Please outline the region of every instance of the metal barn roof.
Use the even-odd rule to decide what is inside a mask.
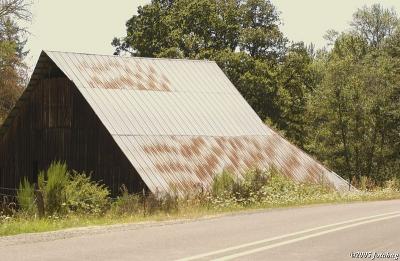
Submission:
[[[264,124],[214,61],[138,58],[45,51],[41,56],[32,77],[33,81],[40,77],[40,65],[51,59],[77,87],[151,191],[154,192],[189,191],[200,186],[209,186],[215,174],[227,170],[239,175],[248,168],[257,167],[264,169],[274,165],[287,175],[298,181],[325,181],[338,190],[344,190],[347,186],[346,181],[297,148]]]

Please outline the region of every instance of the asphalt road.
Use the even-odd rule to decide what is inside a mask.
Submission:
[[[376,202],[328,205],[261,211],[193,221],[182,221],[141,225],[129,225],[83,230],[77,233],[72,230],[46,234],[26,235],[0,238],[0,260],[136,260],[319,260],[400,260],[400,200]],[[362,252],[371,257],[364,259],[359,258]],[[383,254],[392,256],[388,258],[382,258]]]

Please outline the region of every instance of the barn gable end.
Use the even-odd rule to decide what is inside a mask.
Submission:
[[[38,88],[35,82],[42,81],[42,64],[55,64],[54,74],[64,74],[81,100],[75,100],[88,106],[97,121],[97,128],[105,131],[115,149],[109,153],[117,155],[127,167],[121,170],[118,175],[136,176],[125,172],[137,172],[141,179],[130,180],[137,183],[142,180],[152,192],[190,191],[200,186],[205,187],[209,186],[215,174],[228,170],[239,175],[251,167],[266,168],[273,166],[279,168],[284,174],[296,180],[318,182],[323,180],[340,191],[348,186],[344,180],[299,149],[291,144],[263,123],[220,69],[214,62],[206,61],[138,58],[55,52],[42,52],[42,54],[26,92]],[[0,131],[0,136],[3,132],[2,142],[14,139],[9,136],[22,110],[23,104],[20,100]],[[72,114],[72,122],[77,115],[70,113],[67,107],[59,115],[65,122]],[[97,175],[105,180],[106,173],[99,168],[94,170]],[[88,154],[81,161],[87,160],[97,147],[88,147]],[[104,158],[95,158],[101,164],[106,164]],[[91,142],[82,140],[83,145]],[[65,146],[56,141],[57,146]],[[59,102],[66,102],[61,97]],[[51,157],[51,153],[46,156]]]
[[[92,178],[108,185],[112,192],[116,194],[121,184],[125,184],[130,191],[138,191],[145,186],[138,174],[111,136],[77,88],[61,71],[57,70],[56,65],[49,62],[45,68],[46,73],[35,81],[35,86],[30,86],[29,95],[24,95],[23,102],[19,102],[18,111],[4,128],[8,128],[0,137],[0,193],[5,194],[14,194],[13,188],[18,186],[23,177],[27,177],[32,182],[37,182],[38,171],[45,169],[55,160],[65,161],[70,169],[91,173]]]

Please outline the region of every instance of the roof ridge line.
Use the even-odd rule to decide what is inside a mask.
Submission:
[[[176,135],[162,134],[110,134],[113,136],[117,136],[136,137],[225,137],[229,138],[246,137],[265,137],[271,135],[267,133],[264,135],[263,133],[262,135],[260,134],[232,135],[205,135],[199,134],[201,135],[186,134],[182,135],[174,134]]]
[[[41,50],[46,53],[50,52],[51,53],[60,53],[77,54],[81,55],[98,56],[103,56],[128,59],[136,59],[155,60],[159,60],[178,61],[184,61],[197,62],[201,62],[216,63],[215,61],[206,59],[198,59],[178,58],[156,57],[152,57],[132,56],[125,56],[106,54],[98,54],[94,53],[76,52],[66,51],[46,50]]]

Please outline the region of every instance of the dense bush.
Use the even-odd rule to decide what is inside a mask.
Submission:
[[[34,187],[25,177],[21,183],[18,193],[18,202],[21,208],[26,212],[34,212],[38,211],[39,204],[43,204],[45,214],[48,216],[55,215],[61,215],[73,213],[82,214],[99,214],[104,212],[110,207],[109,194],[109,190],[103,185],[93,181],[84,173],[79,173],[75,171],[71,174],[68,171],[67,164],[59,162],[53,162],[46,171],[41,171],[38,176],[39,189],[38,194],[42,195],[43,202],[36,198]]]
[[[238,181],[234,187],[234,191],[233,192],[236,197],[243,198],[248,198],[255,194],[256,193],[262,188],[266,185],[268,184],[269,177],[274,173],[276,172],[276,168],[272,168],[268,171],[262,171],[258,169],[252,169],[248,171],[243,174],[243,180],[238,180]]]
[[[298,204],[310,202],[317,202],[324,195],[331,195],[331,193],[336,193],[328,187],[323,184],[303,183],[298,183],[294,182],[290,179],[276,172],[270,176],[270,180],[267,186],[264,186],[258,191],[257,196],[261,204],[278,205],[285,205]]]
[[[335,192],[323,184],[299,183],[295,182],[291,179],[281,174],[276,168],[273,167],[268,170],[262,171],[258,169],[250,170],[243,174],[243,178],[234,180],[233,176],[227,173],[223,173],[215,178],[212,188],[212,192],[211,205],[216,208],[243,207],[251,205],[254,206],[264,206],[287,205],[318,201],[324,195],[331,195]]]
[[[63,205],[64,210],[68,213],[97,214],[102,213],[109,208],[110,204],[108,197],[110,193],[106,186],[93,181],[92,182],[91,178],[84,173],[79,173],[74,170],[64,188],[65,196],[65,201]]]
[[[235,180],[232,174],[226,171],[223,171],[222,173],[215,176],[213,180],[213,182],[211,188],[212,195],[215,197],[222,196],[233,191],[235,184]]]

